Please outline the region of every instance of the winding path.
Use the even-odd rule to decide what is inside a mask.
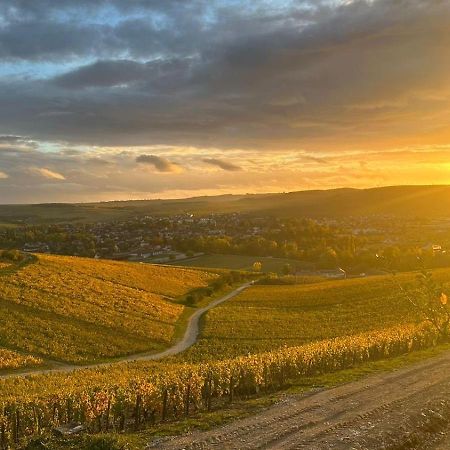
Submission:
[[[226,302],[236,296],[255,282],[251,281],[246,283],[229,293],[211,302],[206,306],[195,311],[188,320],[186,329],[183,338],[172,346],[165,350],[157,353],[138,353],[118,358],[111,362],[87,364],[88,365],[74,365],[57,362],[52,362],[56,367],[45,369],[41,369],[37,368],[0,375],[0,379],[20,377],[37,374],[62,373],[85,369],[92,369],[110,366],[111,365],[126,362],[159,360],[169,356],[172,356],[180,353],[192,346],[197,341],[200,329],[200,319],[206,312],[222,303]]]

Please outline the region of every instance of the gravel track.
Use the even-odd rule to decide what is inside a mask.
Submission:
[[[235,421],[220,428],[204,432],[198,432],[151,444],[148,448],[193,450],[202,449],[309,449],[313,450],[334,449],[377,449],[400,448],[392,446],[411,434],[414,420],[421,415],[423,410],[438,404],[443,400],[450,400],[450,352],[394,372],[375,375],[352,383],[306,395],[292,395],[254,416]]]

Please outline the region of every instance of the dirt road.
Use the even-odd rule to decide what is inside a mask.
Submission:
[[[187,325],[183,338],[171,347],[159,353],[138,353],[115,359],[113,362],[89,364],[87,365],[74,365],[54,362],[56,367],[48,369],[30,369],[25,371],[12,373],[3,375],[0,375],[0,379],[3,379],[36,374],[60,373],[89,368],[99,368],[109,366],[112,364],[136,361],[146,361],[159,360],[169,356],[172,356],[182,352],[194,344],[197,340],[199,332],[200,319],[206,312],[222,303],[231,299],[253,284],[253,282],[248,282],[224,296],[213,301],[206,306],[195,311],[189,319]]]
[[[368,377],[359,381],[307,395],[291,395],[275,405],[254,416],[239,420],[217,429],[192,434],[152,443],[148,448],[169,449],[306,449],[316,450],[335,449],[344,450],[355,449],[430,448],[426,443],[420,447],[399,447],[399,443],[411,440],[414,433],[416,441],[431,439],[435,431],[430,424],[424,424],[425,410],[440,416],[436,409],[443,405],[442,400],[450,401],[450,352],[443,355],[397,371]]]

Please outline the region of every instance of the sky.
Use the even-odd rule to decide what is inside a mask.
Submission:
[[[351,187],[359,188],[403,184],[450,184],[450,0],[126,0],[0,0],[0,203],[70,202],[183,197],[229,193],[251,193]]]

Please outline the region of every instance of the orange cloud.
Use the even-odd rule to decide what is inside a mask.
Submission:
[[[66,180],[65,176],[60,173],[51,170],[47,168],[32,168],[31,170],[32,172],[41,176],[48,179],[61,180]]]

